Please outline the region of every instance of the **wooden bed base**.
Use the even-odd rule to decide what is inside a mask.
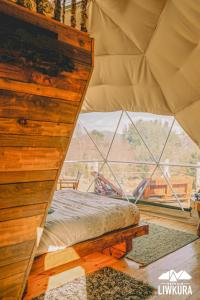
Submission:
[[[52,288],[55,288],[79,276],[93,272],[101,268],[116,262],[118,258],[122,257],[132,249],[132,239],[147,234],[149,229],[147,224],[140,224],[107,233],[97,238],[82,242],[62,250],[45,254],[35,258],[28,280],[26,289],[23,300],[31,300],[32,298],[37,296]]]
[[[45,254],[35,258],[32,268],[31,274],[44,272],[44,271],[66,264],[77,261],[86,256],[95,252],[100,252],[104,254],[112,256],[116,258],[120,258],[127,254],[132,248],[132,239],[143,235],[148,234],[149,226],[146,224],[138,224],[140,225],[135,225],[107,233],[99,237],[82,242],[74,245],[65,249]]]

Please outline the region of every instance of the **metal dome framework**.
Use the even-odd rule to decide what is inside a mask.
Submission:
[[[115,182],[118,186],[123,192],[125,199],[130,200],[126,192],[117,175],[112,168],[112,164],[119,164],[142,165],[146,165],[152,167],[151,173],[146,183],[135,200],[136,204],[141,198],[145,189],[150,183],[150,181],[153,177],[156,172],[159,171],[169,187],[177,202],[177,203],[181,210],[184,210],[184,208],[177,193],[174,189],[171,183],[170,179],[165,172],[164,167],[176,167],[191,168],[200,169],[200,165],[196,164],[172,162],[166,162],[162,160],[164,154],[167,146],[176,121],[174,117],[169,117],[171,118],[171,122],[169,127],[169,131],[167,135],[164,143],[158,156],[153,152],[150,146],[137,126],[134,121],[134,114],[126,111],[122,111],[118,113],[118,118],[116,124],[108,149],[106,149],[106,152],[101,149],[98,144],[94,139],[87,126],[88,125],[79,119],[78,123],[81,127],[93,145],[99,155],[100,159],[98,162],[102,164],[98,171],[100,174],[106,165],[108,168]],[[141,161],[137,160],[133,161],[128,161],[124,159],[120,161],[112,160],[110,153],[112,148],[121,123],[124,116],[127,118],[137,134],[150,157],[152,161]],[[97,160],[77,160],[71,160],[66,157],[65,163],[93,163]],[[88,186],[87,191],[90,191],[95,182],[96,178],[95,176]]]

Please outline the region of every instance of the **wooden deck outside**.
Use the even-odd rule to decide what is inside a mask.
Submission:
[[[26,280],[32,264],[36,245],[39,239],[53,193],[69,144],[73,131],[90,78],[93,64],[93,42],[88,35],[44,16],[30,11],[7,0],[0,0],[0,38],[1,42],[0,51],[0,237],[0,299],[21,299]]]
[[[150,184],[145,188],[143,196],[144,199],[155,198],[155,197],[160,198],[161,201],[165,201],[168,202],[173,201],[177,202],[172,191],[173,190],[177,195],[180,199],[181,201],[185,201],[187,206],[189,207],[189,202],[191,197],[193,180],[192,178],[188,176],[184,176],[182,179],[182,177],[178,178],[170,178],[169,181],[171,184],[171,189],[165,179],[161,178],[152,179],[150,180]]]

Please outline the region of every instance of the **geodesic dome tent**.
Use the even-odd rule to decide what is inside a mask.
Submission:
[[[128,0],[124,1],[110,0],[94,0],[89,2],[88,25],[89,31],[95,39],[95,54],[94,69],[91,82],[83,106],[83,111],[115,111],[120,110],[146,112],[164,115],[174,115],[184,129],[199,146],[200,136],[199,132],[200,120],[199,116],[200,106],[200,1],[192,0]]]

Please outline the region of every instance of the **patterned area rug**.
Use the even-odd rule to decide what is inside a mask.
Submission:
[[[34,300],[142,300],[146,299],[153,294],[154,289],[149,285],[135,279],[128,275],[116,270],[108,267],[102,269],[84,277],[80,277],[58,288],[53,289],[42,295],[33,299]]]
[[[175,251],[198,239],[198,236],[188,233],[181,231],[176,230],[165,227],[150,223],[149,226],[149,234],[138,238],[133,240],[133,249],[126,257],[136,262],[141,264],[141,266],[145,266]]]

